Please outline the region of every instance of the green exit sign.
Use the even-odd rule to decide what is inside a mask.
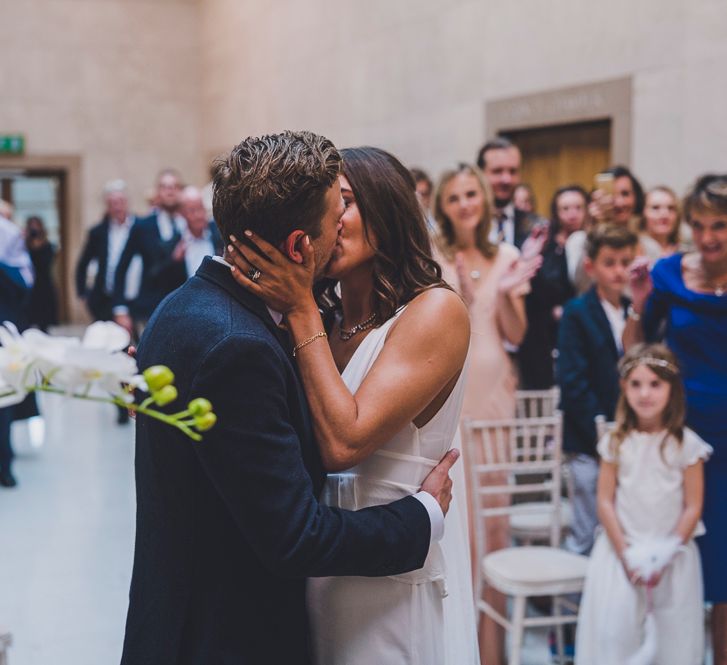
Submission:
[[[25,153],[25,137],[21,134],[0,134],[0,154],[21,155]]]

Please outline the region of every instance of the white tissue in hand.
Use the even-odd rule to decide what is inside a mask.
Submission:
[[[679,538],[675,536],[642,539],[631,544],[624,552],[624,558],[629,569],[638,574],[642,579],[647,580],[651,577],[665,568],[682,546]]]

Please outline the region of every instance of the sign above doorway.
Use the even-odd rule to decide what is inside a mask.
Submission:
[[[0,155],[23,155],[25,151],[25,136],[21,134],[0,134]]]

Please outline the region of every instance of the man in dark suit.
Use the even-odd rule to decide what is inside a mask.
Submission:
[[[98,224],[90,229],[84,247],[77,263],[75,277],[77,294],[85,303],[95,322],[113,320],[112,303],[116,268],[135,220],[134,216],[129,213],[128,198],[126,184],[121,180],[108,182],[104,189],[104,198],[106,210],[102,219]],[[92,287],[88,287],[88,270],[93,261],[97,265]]]
[[[224,259],[206,257],[198,273],[162,302],[148,323],[137,354],[140,369],[161,362],[174,370],[181,405],[201,395],[212,401],[218,421],[199,444],[153,419],[138,416],[136,447],[137,513],[136,547],[122,665],[308,665],[311,661],[305,600],[305,579],[310,576],[348,575],[385,576],[415,569],[423,565],[432,538],[440,536],[442,514],[449,506],[451,483],[445,476],[457,454],[450,453],[425,481],[420,493],[388,505],[352,512],[323,506],[316,501],[325,478],[304,393],[291,358],[289,340],[263,302],[237,285]],[[337,178],[342,158],[329,140],[306,132],[285,134],[246,139],[216,166],[214,203],[215,217],[223,237],[241,237],[248,228],[286,251],[292,260],[300,255],[298,245],[308,233],[321,272],[334,249],[344,207]]]
[[[94,321],[108,321],[114,318],[112,308],[115,276],[118,263],[127,243],[135,218],[129,211],[127,187],[123,179],[108,182],[104,188],[104,198],[106,209],[103,219],[95,226],[90,229],[83,249],[78,261],[75,274],[77,296],[84,301]],[[117,413],[117,422],[122,425],[129,421],[128,410],[118,406]],[[125,283],[125,296],[129,290],[137,291],[139,284],[131,285],[128,281],[134,278],[127,272]],[[93,262],[96,266],[96,271],[91,288],[88,287],[89,277],[89,268]]]
[[[158,206],[148,217],[137,220],[132,228],[117,267],[114,282],[113,305],[114,320],[132,333],[137,333],[141,331],[159,302],[175,287],[170,288],[164,279],[160,279],[155,267],[162,261],[166,259],[177,245],[186,227],[186,222],[178,212],[181,189],[181,178],[175,170],[167,169],[159,174],[156,187]],[[125,292],[127,272],[135,256],[139,256],[142,264],[142,271],[138,295],[133,299],[127,299]]]
[[[516,187],[521,183],[521,166],[522,158],[519,148],[506,138],[499,137],[484,144],[478,153],[477,164],[482,171],[492,190],[495,208],[490,239],[494,242],[506,242],[520,248],[536,225],[544,221],[536,215],[516,208],[513,199]]]
[[[570,456],[570,466],[575,492],[573,503],[574,520],[567,545],[572,551],[587,555],[592,547],[598,520],[596,506],[596,488],[598,473],[598,459],[595,417],[602,414],[607,420],[613,420],[619,393],[618,359],[623,354],[622,337],[630,301],[623,295],[628,282],[629,267],[635,256],[637,237],[624,227],[601,225],[588,235],[585,269],[595,282],[593,289],[566,304],[559,328],[558,344],[557,378],[561,391],[561,408],[564,417],[563,448]]]
[[[167,249],[166,255],[155,263],[151,270],[152,277],[166,292],[170,292],[182,285],[188,278],[195,274],[205,256],[221,256],[224,250],[222,239],[214,221],[208,220],[201,191],[195,187],[189,186],[183,189],[180,200],[180,212],[186,223],[186,227],[174,246],[164,245]]]

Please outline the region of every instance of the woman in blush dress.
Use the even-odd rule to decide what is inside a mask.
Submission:
[[[323,497],[325,503],[356,511],[417,492],[424,477],[456,440],[464,388],[464,367],[469,341],[468,313],[458,295],[442,281],[440,268],[432,258],[426,226],[411,174],[395,157],[379,149],[366,147],[342,151],[344,170],[340,183],[344,206],[338,242],[326,271],[328,278],[316,303],[312,289],[314,261],[306,238],[299,239],[299,265],[286,259],[279,251],[252,235],[248,238],[268,259],[239,242],[231,250],[237,281],[285,317],[308,400],[323,461],[330,473]],[[470,665],[478,663],[465,517],[455,496],[447,518],[443,541],[433,542],[422,570],[386,578],[337,577],[310,580],[308,600],[314,656],[317,665],[400,665]],[[261,273],[254,282],[247,276],[253,264]]]
[[[650,275],[645,257],[635,263],[632,272],[631,287],[633,298],[632,309],[623,337],[625,349],[642,340],[654,341],[662,337],[678,359],[683,375],[687,406],[686,424],[714,448],[713,456],[705,466],[705,489],[703,519],[707,533],[697,539],[702,561],[705,597],[712,605],[712,641],[715,665],[727,665],[727,572],[723,563],[727,560],[727,423],[725,417],[727,395],[727,175],[702,175],[684,200],[684,213],[692,232],[695,252],[675,254],[656,262]]]
[[[524,299],[529,290],[529,281],[542,263],[540,253],[544,239],[527,244],[528,257],[521,259],[518,249],[506,243],[495,245],[488,240],[491,221],[491,212],[487,187],[477,169],[467,164],[442,175],[435,199],[435,217],[439,226],[439,259],[445,280],[457,287],[469,309],[471,325],[471,341],[467,382],[462,413],[464,417],[489,420],[513,418],[515,414],[515,392],[517,381],[505,344],[517,345],[522,342],[527,326]],[[502,662],[504,647],[504,634],[501,628],[489,618],[483,618],[479,630],[480,654],[483,662],[492,665]],[[510,545],[508,518],[492,518],[487,521],[485,538],[488,551],[501,549]],[[488,589],[487,601],[504,614],[505,597]],[[471,451],[464,449],[463,454],[465,467],[474,462]],[[474,523],[470,519],[470,543],[475,546]],[[491,497],[494,506],[506,499],[502,497]]]

